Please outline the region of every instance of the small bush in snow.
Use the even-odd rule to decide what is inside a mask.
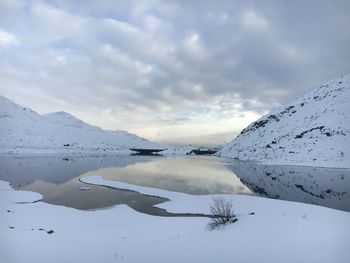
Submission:
[[[232,201],[224,199],[225,198],[213,198],[213,202],[210,206],[210,215],[211,221],[209,224],[209,228],[212,229],[220,228],[229,223],[233,223],[237,221],[236,215],[234,214],[233,209],[233,205]]]

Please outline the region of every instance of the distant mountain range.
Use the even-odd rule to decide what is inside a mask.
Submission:
[[[16,104],[3,96],[0,96],[0,153],[98,153],[114,153],[127,150],[132,147],[143,148],[163,148],[160,145],[124,131],[107,131],[95,126],[90,125],[65,112],[57,112],[41,115],[30,109]]]
[[[330,81],[288,104],[270,112],[248,126],[232,141],[223,147],[223,149],[217,154],[241,160],[248,160],[261,161],[266,163],[285,164],[313,165],[317,166],[350,167],[350,74],[338,78]]]
[[[249,160],[277,164],[305,165],[331,167],[345,167],[350,168],[350,74],[349,74],[328,82],[286,105],[272,111],[243,129],[239,135],[219,151],[217,155],[242,160]],[[24,154],[29,153],[49,154],[54,153],[108,154],[115,153],[129,152],[129,148],[163,148],[165,147],[124,131],[108,131],[88,124],[65,112],[58,112],[41,115],[30,109],[16,104],[4,97],[0,96],[0,153]],[[187,153],[192,147],[188,146],[179,148],[167,147],[166,155]]]

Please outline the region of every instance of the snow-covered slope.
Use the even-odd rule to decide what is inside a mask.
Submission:
[[[150,148],[160,148],[161,146],[155,143],[148,141],[133,134],[128,133],[124,131],[106,131],[98,127],[92,126],[84,122],[65,112],[58,112],[41,115],[29,109],[16,104],[0,95],[0,152],[3,153],[52,153],[68,152],[81,153],[108,153],[126,150],[131,147]]]
[[[282,107],[272,111],[251,124],[243,130],[233,141],[226,145],[219,153],[219,155],[244,160],[250,160],[284,164],[344,167],[350,167],[350,74],[337,78],[315,89],[303,96]]]

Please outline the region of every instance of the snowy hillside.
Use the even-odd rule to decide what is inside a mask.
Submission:
[[[315,89],[303,96],[282,107],[272,111],[251,124],[247,127],[231,142],[224,147],[219,153],[219,155],[244,160],[250,160],[284,164],[306,165],[344,167],[350,167],[350,74],[331,81]]]
[[[65,153],[69,152],[76,153],[113,153],[116,151],[122,151],[132,147],[156,148],[160,148],[161,146],[132,134],[122,131],[106,131],[98,127],[92,126],[84,122],[65,112],[58,112],[41,115],[29,109],[16,104],[0,95],[0,152],[3,153]]]

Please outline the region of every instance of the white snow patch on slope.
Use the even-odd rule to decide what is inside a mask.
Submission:
[[[41,115],[29,109],[16,104],[0,95],[0,153],[88,153],[86,152],[103,154],[124,152],[133,147],[142,148],[164,148],[158,144],[148,141],[133,134],[128,133],[124,131],[106,131],[98,127],[93,126],[86,123],[65,112],[58,112]]]
[[[245,160],[262,161],[266,163],[307,165],[314,166],[337,167],[350,167],[350,74],[337,78],[315,89],[303,96],[282,107],[272,111],[251,124],[247,127],[231,142],[226,145],[218,154],[223,156]]]

